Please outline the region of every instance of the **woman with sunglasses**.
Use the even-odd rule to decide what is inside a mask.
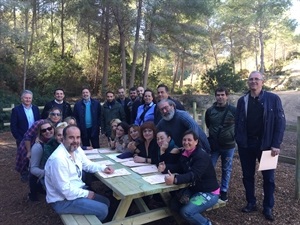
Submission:
[[[36,121],[27,131],[24,135],[24,136],[17,150],[16,161],[16,165],[15,169],[20,173],[22,182],[27,182],[28,180],[28,174],[29,176],[28,170],[29,160],[31,156],[31,147],[35,142],[37,137],[39,125],[45,121],[46,120],[43,119]],[[55,107],[50,110],[48,119],[47,120],[54,124],[54,126],[61,121],[62,117],[61,111],[59,108]]]
[[[146,122],[142,124],[140,128],[142,143],[140,143],[137,147],[134,152],[135,154],[134,158],[134,162],[157,164],[159,163],[159,157],[160,153],[159,151],[159,147],[156,141],[156,128],[154,123],[152,122]]]
[[[33,201],[37,201],[38,199],[37,195],[39,192],[42,193],[44,192],[43,186],[41,181],[43,178],[45,174],[44,168],[41,165],[42,158],[43,154],[43,148],[45,143],[46,143],[53,137],[54,133],[54,128],[50,121],[45,120],[44,122],[39,125],[38,130],[37,142],[33,145],[31,149],[30,168],[29,183],[30,193],[28,194],[29,200]]]

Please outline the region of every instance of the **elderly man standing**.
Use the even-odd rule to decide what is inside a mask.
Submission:
[[[98,100],[93,99],[91,98],[91,94],[88,88],[83,88],[82,91],[82,99],[76,102],[74,108],[74,116],[76,120],[81,132],[81,138],[83,147],[84,146],[90,146],[90,141],[93,147],[94,148],[98,148],[100,147],[99,140],[100,131],[101,117],[101,106]]]
[[[71,106],[68,102],[64,101],[65,93],[64,95],[64,90],[61,88],[57,88],[54,92],[54,100],[53,100],[49,102],[45,105],[41,115],[41,118],[44,119],[48,118],[49,111],[54,107],[56,107],[60,109],[62,113],[62,117],[63,121],[66,117],[72,116],[72,111]]]
[[[82,171],[93,173],[100,171],[109,174],[114,172],[113,168],[107,166],[92,162],[87,158],[80,146],[80,139],[81,137],[79,128],[74,125],[71,125],[63,129],[63,141],[47,160],[45,167],[45,182],[47,194],[46,197],[47,203],[50,203],[54,210],[59,214],[83,214],[96,215],[99,220],[103,221],[106,217],[108,213],[108,208],[110,204],[109,200],[105,197],[90,191],[86,185],[82,180]]]
[[[16,140],[17,147],[19,147],[24,135],[29,128],[31,127],[34,122],[40,119],[40,115],[38,107],[32,104],[33,97],[33,93],[29,90],[24,90],[21,95],[21,102],[23,103],[13,108],[12,111],[10,120],[10,124],[11,132],[14,137]]]
[[[249,92],[247,93],[238,100],[236,113],[235,130],[235,138],[237,143],[243,174],[243,182],[246,192],[247,205],[242,210],[242,212],[247,213],[257,210],[255,191],[255,177],[256,160],[260,160],[263,150],[271,150],[271,155],[276,157],[280,152],[280,146],[282,142],[286,123],[284,112],[280,98],[275,94],[263,90],[264,76],[259,72],[255,71],[250,73],[248,80]],[[263,179],[263,189],[264,193],[263,208],[263,214],[267,220],[271,221],[275,220],[272,211],[274,204],[274,199],[275,181],[274,170],[267,170],[262,171]]]
[[[184,132],[190,129],[194,131],[198,135],[201,146],[206,152],[210,152],[210,146],[207,139],[206,135],[194,119],[185,111],[176,109],[174,101],[167,99],[162,99],[158,104],[158,108],[161,113],[162,117],[161,121],[157,125],[158,130],[163,130],[168,132],[174,140],[176,145],[179,147],[182,147],[182,140]]]

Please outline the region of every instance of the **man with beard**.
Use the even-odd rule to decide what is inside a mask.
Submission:
[[[141,86],[139,86],[139,88],[138,86],[136,90],[137,92],[137,97],[133,104],[132,103],[131,118],[131,124],[134,123],[135,120],[137,115],[138,108],[141,104],[142,105],[144,90],[145,89]]]
[[[81,137],[79,128],[74,125],[70,125],[63,129],[63,141],[48,159],[45,168],[45,182],[47,194],[46,196],[46,200],[58,214],[83,214],[96,215],[99,220],[103,221],[106,217],[108,213],[108,208],[110,204],[109,200],[105,197],[90,191],[86,185],[82,180],[82,172],[84,171],[92,173],[99,171],[109,174],[113,173],[114,169],[108,166],[95,163],[89,160],[80,146],[80,141]]]
[[[126,121],[126,118],[123,106],[118,102],[115,100],[115,96],[113,92],[111,91],[107,91],[106,94],[106,100],[104,104],[103,105],[101,115],[101,132],[107,136],[105,137],[111,137],[111,127],[110,122],[114,119],[119,119],[124,122]]]
[[[127,104],[125,111],[127,123],[130,124],[134,123],[134,119],[132,122],[131,117],[133,105],[137,99],[138,95],[137,97],[137,91],[136,87],[131,87],[129,90],[129,94],[130,100]]]
[[[207,139],[206,135],[194,119],[185,111],[176,109],[175,104],[172,100],[168,99],[162,99],[158,104],[158,108],[162,116],[162,118],[157,125],[158,130],[163,130],[169,132],[172,138],[174,139],[175,143],[178,147],[182,147],[182,140],[184,132],[190,129],[196,133],[199,138],[201,146],[206,152],[210,152],[210,146]]]
[[[173,98],[170,97],[169,92],[169,88],[165,84],[161,84],[157,86],[157,96],[158,102],[164,99],[168,99],[171,100],[175,103],[176,109],[183,110],[185,110],[184,106],[177,100]],[[155,118],[154,122],[156,125],[160,121],[162,117],[160,112],[157,107],[155,111]]]
[[[116,98],[116,101],[120,103],[123,107],[126,117],[126,122],[128,123],[130,122],[129,117],[130,115],[128,111],[127,110],[127,105],[130,101],[130,99],[129,98],[125,96],[125,91],[124,87],[120,87],[119,89],[118,87],[118,98]]]

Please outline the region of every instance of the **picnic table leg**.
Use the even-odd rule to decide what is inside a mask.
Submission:
[[[112,221],[117,220],[119,220],[124,219],[132,202],[133,198],[131,197],[126,197],[125,199],[121,199],[121,200],[117,209],[112,220]]]
[[[164,202],[167,206],[168,208],[169,204],[170,200],[171,200],[171,196],[169,192],[165,192],[167,193],[160,193],[161,196]],[[175,213],[170,210],[170,211],[172,214],[177,223],[177,224],[181,225],[179,224],[183,224],[184,219],[183,221],[182,217],[180,217],[178,213]]]

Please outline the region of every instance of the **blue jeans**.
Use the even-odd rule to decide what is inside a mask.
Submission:
[[[262,150],[260,150],[261,141],[253,139],[248,139],[248,148],[242,148],[240,146],[238,150],[239,154],[242,168],[243,176],[243,183],[245,188],[246,194],[246,198],[247,202],[252,204],[256,204],[255,189],[255,178],[256,160],[260,161]],[[263,179],[263,189],[264,193],[263,208],[266,209],[272,209],[274,205],[274,195],[275,185],[274,170],[266,170],[262,171]]]
[[[216,151],[211,152],[211,158],[213,166],[215,167],[218,159],[221,155],[222,173],[221,186],[220,188],[222,192],[226,192],[228,191],[231,174],[232,170],[233,158],[235,150],[235,148],[230,148],[232,149],[220,149]]]
[[[81,214],[92,215],[96,215],[99,220],[102,221],[105,219],[108,213],[108,208],[110,204],[109,200],[105,197],[98,194],[95,194],[95,198],[93,199],[84,198],[80,198],[73,200],[66,200],[60,201],[53,203],[51,203],[51,205],[56,212],[56,213],[61,214]]]
[[[180,212],[181,216],[191,224],[194,225],[205,225],[209,224],[210,221],[199,213],[206,211],[205,210],[209,208],[210,208],[218,202],[219,196],[211,193],[207,193],[199,192],[193,195],[192,195],[188,204],[184,205],[179,202],[177,197],[171,199],[170,206],[171,210]]]

